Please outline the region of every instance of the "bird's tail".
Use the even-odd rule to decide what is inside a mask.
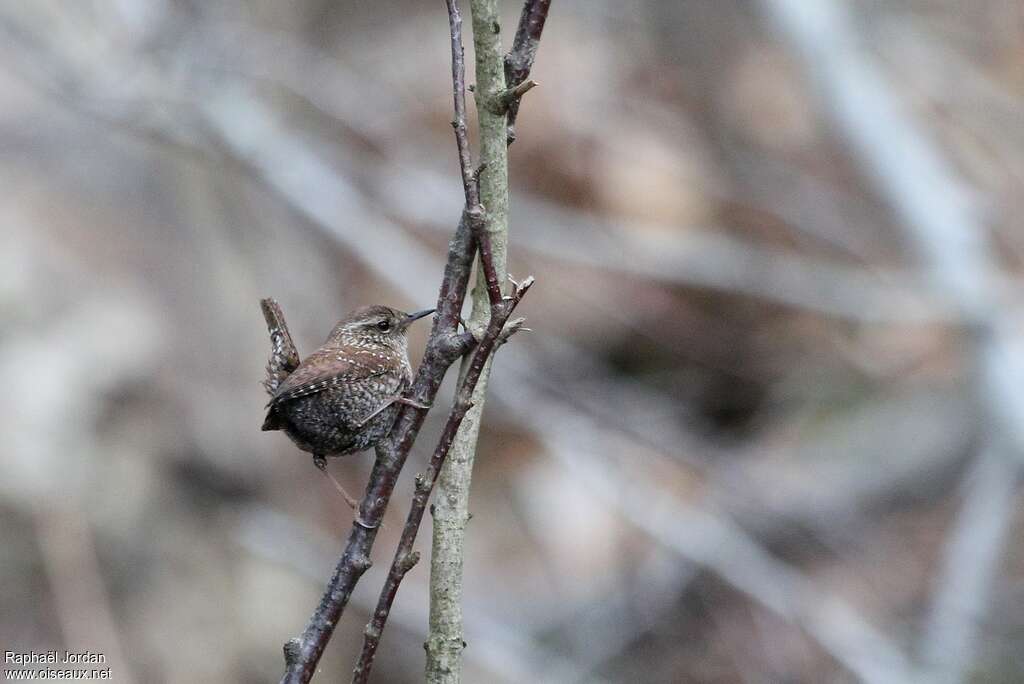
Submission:
[[[268,411],[263,424],[260,430],[267,431],[280,430],[284,428],[285,424],[276,408],[272,407]]]
[[[273,298],[261,299],[261,307],[269,330],[272,346],[271,353],[266,369],[266,378],[262,383],[269,395],[273,396],[282,382],[299,364],[299,356],[289,331],[280,307]]]

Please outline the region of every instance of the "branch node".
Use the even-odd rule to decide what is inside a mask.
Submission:
[[[379,527],[379,522],[371,525],[363,520],[361,516],[357,516],[354,520],[355,524],[362,528],[366,530],[373,530]]]
[[[471,333],[467,327],[466,332],[462,333],[449,332],[441,339],[440,350],[447,363],[451,363],[471,350],[475,345],[477,341],[476,337]]]
[[[417,550],[410,553],[404,554],[399,561],[398,568],[401,574],[404,575],[420,561],[420,554]]]
[[[352,566],[356,572],[360,574],[364,573],[372,566],[372,562],[365,556],[358,556],[352,559]]]
[[[515,333],[522,331],[529,331],[529,328],[522,327],[526,320],[524,317],[520,317],[506,323],[496,342],[496,347],[505,344]]]
[[[290,667],[297,662],[300,654],[301,653],[302,643],[301,639],[294,637],[287,640],[283,645],[283,652],[286,665]]]
[[[516,302],[522,299],[530,288],[534,284],[535,280],[534,276],[530,275],[525,280],[520,283],[517,282],[510,277],[508,277],[514,288],[513,297]]]
[[[500,93],[497,98],[506,108],[510,107],[515,102],[517,102],[528,92],[540,84],[532,79],[528,79],[512,87],[510,87]]]
[[[475,170],[472,176],[472,180],[479,190],[480,178],[482,174],[487,167],[487,162],[481,162]]]

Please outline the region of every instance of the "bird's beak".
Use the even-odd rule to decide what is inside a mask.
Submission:
[[[428,309],[409,314],[406,320],[406,326],[419,319],[427,316],[434,313],[435,309]]]

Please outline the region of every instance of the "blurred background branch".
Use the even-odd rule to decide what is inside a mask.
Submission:
[[[836,124],[871,180],[901,218],[911,245],[919,252],[935,289],[946,292],[965,314],[964,354],[974,382],[969,388],[978,404],[977,415],[978,454],[965,491],[965,502],[950,539],[928,623],[923,655],[934,681],[956,683],[964,680],[975,655],[978,630],[987,608],[1013,511],[1012,501],[1024,456],[1021,426],[1024,422],[1024,377],[1016,311],[1012,301],[1000,297],[998,269],[976,201],[936,149],[899,108],[877,69],[859,53],[846,6],[841,1],[806,3],[791,0],[766,0],[766,5],[799,50],[823,91]]]

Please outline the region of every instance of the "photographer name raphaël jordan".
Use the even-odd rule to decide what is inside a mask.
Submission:
[[[58,660],[58,650],[51,650],[41,652],[33,651],[23,652],[5,651],[5,663],[23,665],[30,664],[63,663],[78,663],[101,664],[107,662],[105,654],[89,651],[64,651]]]

